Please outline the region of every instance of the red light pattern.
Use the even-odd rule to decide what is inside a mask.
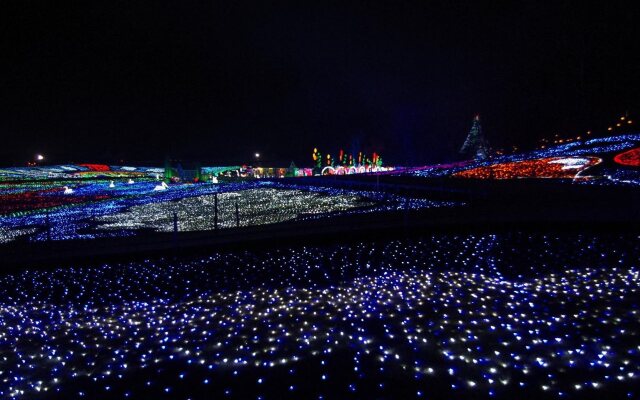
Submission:
[[[0,195],[0,214],[8,214],[23,211],[30,211],[43,209],[66,205],[77,204],[108,199],[112,197],[109,195],[89,195],[71,196],[63,195],[64,188],[55,188],[39,191],[31,191],[19,193]]]
[[[77,164],[77,165],[89,168],[90,171],[99,171],[101,172],[110,171],[110,170],[109,166],[101,164],[92,164],[87,163],[83,164]]]
[[[457,177],[481,179],[505,179],[528,178],[565,178],[572,179],[581,171],[600,162],[600,159],[596,157],[585,157],[577,160],[583,160],[587,161],[579,165],[570,165],[572,168],[567,168],[568,164],[561,161],[570,159],[566,159],[556,157],[497,164],[476,168],[455,173],[453,176]]]
[[[614,157],[614,161],[619,164],[627,166],[640,167],[640,148],[635,148],[628,151],[619,154]]]

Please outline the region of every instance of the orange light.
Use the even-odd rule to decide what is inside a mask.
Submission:
[[[458,177],[482,179],[504,179],[527,178],[574,178],[578,170],[574,169],[563,169],[565,165],[561,162],[562,158],[545,158],[515,162],[495,164],[483,167],[479,167],[455,173],[453,176]],[[593,165],[599,164],[602,160],[596,157],[587,157],[587,162],[577,168],[581,170]]]
[[[608,127],[607,130],[610,131],[612,130],[612,127]]]

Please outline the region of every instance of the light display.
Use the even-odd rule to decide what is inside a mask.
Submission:
[[[621,165],[627,166],[640,167],[640,148],[634,148],[636,149],[629,150],[623,153],[619,154],[614,157],[615,162]]]
[[[336,166],[338,167],[328,166],[324,167],[321,171],[321,175],[347,175],[365,173],[373,173],[395,171],[396,169],[395,167],[391,167],[373,166],[369,165],[369,166],[352,167]]]
[[[322,166],[322,155],[318,150],[317,148],[314,148],[312,156],[316,168],[321,168]]]
[[[102,172],[106,171],[110,171],[110,170],[109,166],[101,164],[88,164],[84,163],[86,164],[78,164],[79,166],[88,168],[91,171],[98,171]]]
[[[22,236],[29,235],[35,232],[38,228],[26,228],[22,229],[18,228],[11,229],[0,226],[0,243],[7,243],[16,239]]]
[[[476,159],[482,160],[488,158],[489,154],[489,147],[486,139],[482,132],[480,121],[480,116],[476,115],[473,120],[473,123],[470,131],[463,145],[460,150],[460,153],[470,155]]]
[[[167,189],[168,187],[167,183],[163,181],[161,183],[155,186],[153,190],[156,191],[163,191]],[[133,182],[127,182],[130,184]]]
[[[218,210],[219,228],[236,227],[235,205],[241,210],[239,226],[270,224],[295,219],[304,214],[315,214],[342,211],[357,207],[366,207],[374,204],[363,202],[359,196],[334,195],[330,196],[306,191],[263,188],[258,188],[235,192],[222,193],[218,195],[219,205]],[[173,231],[173,213],[177,212],[179,231],[214,230],[214,195],[205,196],[191,197],[171,202],[153,203],[132,207],[125,212],[103,216],[96,219],[99,224],[98,229],[138,229],[149,228],[161,231]]]
[[[610,159],[616,153],[636,147],[640,144],[640,134],[627,134],[572,142],[530,152],[506,155],[478,161],[469,161],[407,169],[399,172],[401,173],[427,177],[440,177],[474,175],[480,175],[486,178],[491,178],[491,171],[497,171],[500,176],[527,177],[540,177],[563,176],[570,177],[570,168],[564,169],[568,172],[552,172],[553,166],[544,165],[546,160],[555,159]],[[621,171],[609,171],[605,174],[601,173],[592,180],[576,180],[575,183],[584,184],[626,184],[635,182],[635,179],[608,179],[619,174]],[[540,169],[540,174],[537,173],[536,169]],[[519,162],[525,162],[518,166]]]
[[[179,225],[181,230],[210,229],[211,215],[211,196],[217,193],[221,196],[221,228],[235,226],[234,206],[237,201],[240,206],[241,226],[280,222],[296,218],[303,219],[335,216],[341,213],[367,212],[367,213],[406,208],[424,208],[457,206],[462,203],[409,198],[366,191],[354,191],[317,187],[313,185],[299,185],[254,181],[215,184],[207,183],[196,184],[182,183],[169,185],[151,180],[132,184],[124,182],[112,185],[110,181],[85,181],[67,185],[74,192],[64,195],[63,181],[32,182],[0,185],[0,234],[4,243],[22,235],[34,241],[80,239],[91,239],[113,236],[130,236],[136,232],[132,231],[143,226],[165,231],[175,210],[180,218]],[[102,229],[98,222],[106,222]]]
[[[0,277],[0,396],[23,398],[270,398],[419,398],[433,393],[443,398],[478,397],[524,398],[539,397],[610,397],[611,392],[624,397],[636,396],[640,371],[639,315],[636,304],[640,279],[636,261],[640,258],[638,236],[514,235],[437,235],[427,239],[225,253],[183,261],[162,260],[57,269],[49,272],[30,270]]]
[[[382,158],[378,153],[374,152],[371,159],[367,158],[362,152],[358,153],[357,163],[354,163],[353,154],[348,154],[341,148],[338,153],[336,160],[329,154],[326,155],[326,159],[323,168],[322,160],[322,156],[318,149],[314,148],[312,156],[316,170],[316,174],[320,170],[322,175],[331,174],[347,174],[369,172],[387,171],[390,168],[382,168],[383,163]]]
[[[97,201],[107,199],[112,196],[106,193],[86,195],[84,194],[77,194],[74,196],[61,196],[69,187],[65,185],[66,189],[63,187],[49,187],[43,190],[31,190],[19,192],[7,193],[0,189],[0,214],[5,214],[17,212],[52,208],[58,206],[80,204],[92,201]]]
[[[589,167],[600,163],[601,159],[594,157],[569,157],[565,158],[547,158],[506,163],[494,164],[458,172],[452,175],[455,177],[488,179],[542,178],[558,178],[573,179],[582,171]]]
[[[0,169],[0,181],[14,181],[56,179],[97,178],[97,177],[112,178],[125,178],[130,177],[138,179],[145,179],[163,173],[163,168],[120,166],[110,166],[99,164],[70,164],[65,165],[26,167],[12,167]]]
[[[46,181],[48,182],[11,184],[0,185],[0,225],[7,230],[35,227],[39,228],[30,239],[35,240],[60,240],[76,238],[89,238],[128,235],[124,232],[96,232],[79,234],[78,230],[89,228],[94,217],[120,212],[128,207],[142,204],[167,201],[214,192],[218,190],[232,190],[242,186],[228,185],[223,189],[217,188],[213,185],[199,185],[181,184],[171,186],[171,190],[154,192],[155,183],[151,181],[140,182],[129,185],[123,182],[112,187],[105,181],[84,181],[73,185],[74,193],[63,196],[63,189],[59,185],[65,181]],[[40,229],[46,225],[50,225],[50,235],[44,235]]]
[[[217,177],[219,176],[228,174],[237,176],[242,166],[221,166],[217,167],[202,167],[201,170],[202,175],[209,178]]]

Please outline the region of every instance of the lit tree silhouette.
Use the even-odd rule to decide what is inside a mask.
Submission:
[[[489,148],[488,143],[482,132],[479,114],[474,117],[472,127],[459,153],[471,155],[476,159],[486,159],[489,155]]]

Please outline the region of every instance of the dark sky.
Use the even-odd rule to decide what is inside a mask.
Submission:
[[[52,162],[91,161],[161,164],[166,155],[213,165],[249,161],[256,150],[272,163],[287,165],[290,160],[309,165],[313,147],[332,152],[359,143],[364,150],[381,152],[387,163],[427,163],[455,159],[476,112],[481,113],[487,139],[496,147],[531,144],[554,133],[571,134],[589,128],[601,131],[610,120],[626,110],[637,114],[640,104],[640,12],[622,5],[585,6],[586,2],[497,1],[337,2],[147,1],[127,0],[55,1],[3,0],[0,7],[0,165],[27,161],[37,152],[43,152]]]

